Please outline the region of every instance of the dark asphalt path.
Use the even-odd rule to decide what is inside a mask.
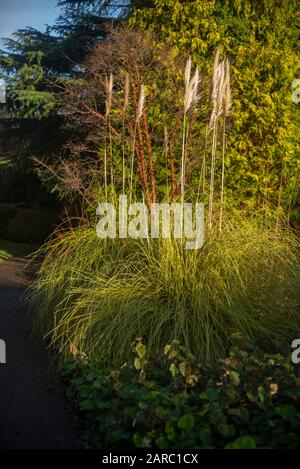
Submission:
[[[64,388],[55,375],[55,370],[50,368],[48,353],[42,345],[33,341],[27,323],[24,310],[20,304],[24,289],[28,285],[29,281],[22,271],[26,261],[21,258],[14,258],[6,262],[0,263],[0,338],[6,342],[6,364],[0,364],[0,449],[19,449],[23,448],[44,449],[59,449],[80,448],[78,424],[75,416],[67,409],[64,397]]]

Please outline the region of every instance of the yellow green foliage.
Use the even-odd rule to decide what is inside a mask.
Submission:
[[[213,55],[217,47],[230,58],[231,66],[233,103],[231,113],[230,129],[228,135],[226,165],[226,183],[227,191],[240,201],[248,204],[261,203],[273,207],[279,204],[286,208],[294,202],[296,188],[299,182],[300,165],[299,150],[299,129],[300,119],[299,106],[292,101],[292,82],[300,76],[300,60],[297,48],[299,14],[296,1],[262,0],[209,1],[199,0],[154,0],[154,8],[136,10],[132,19],[133,24],[143,28],[149,28],[158,33],[163,41],[168,40],[177,55],[190,56],[205,70],[211,71]]]

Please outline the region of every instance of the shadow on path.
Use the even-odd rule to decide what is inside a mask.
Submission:
[[[26,323],[24,310],[20,305],[24,290],[31,280],[24,274],[25,258],[13,258],[8,261],[0,263],[0,338],[6,342],[6,364],[0,364],[0,449],[19,449],[23,448],[44,449],[80,448],[79,432],[76,417],[67,409],[64,397],[64,388],[55,375],[55,370],[51,370],[47,351],[42,346],[31,339],[30,332]]]

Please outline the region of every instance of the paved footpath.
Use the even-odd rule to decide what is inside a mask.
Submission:
[[[18,257],[0,263],[0,338],[6,342],[6,364],[0,364],[0,449],[19,449],[23,448],[44,449],[70,449],[80,448],[78,424],[76,417],[68,410],[64,397],[64,388],[55,375],[55,368],[51,369],[48,352],[45,350],[45,346],[32,339],[24,308],[21,303],[25,288],[29,285],[30,279],[24,272],[24,268],[27,262],[26,258]]]

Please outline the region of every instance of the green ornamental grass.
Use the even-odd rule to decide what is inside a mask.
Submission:
[[[107,363],[121,363],[125,361],[136,337],[144,337],[150,354],[154,354],[165,343],[177,339],[201,361],[213,360],[225,355],[238,334],[263,349],[275,349],[295,337],[299,331],[299,265],[297,257],[298,242],[287,229],[267,228],[255,216],[248,219],[235,215],[234,219],[225,218],[222,233],[217,228],[207,232],[204,246],[198,250],[185,250],[184,243],[173,240],[102,240],[97,237],[95,226],[82,226],[71,230],[55,238],[42,249],[45,258],[31,292],[31,300],[34,304],[36,326],[64,356],[68,356],[71,346],[85,353],[92,362]]]

